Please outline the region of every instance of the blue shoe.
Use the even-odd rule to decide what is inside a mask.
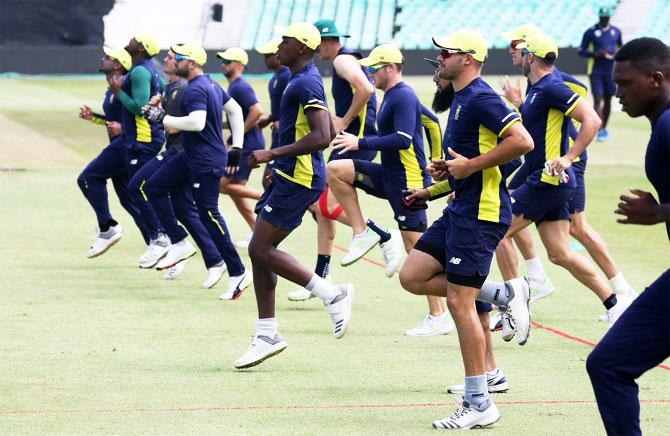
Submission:
[[[597,141],[602,142],[609,140],[609,135],[606,129],[601,129],[598,133],[597,137]]]

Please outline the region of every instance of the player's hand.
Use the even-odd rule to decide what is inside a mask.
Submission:
[[[230,176],[238,171],[239,171],[239,167],[241,159],[242,153],[242,147],[232,147],[228,148],[228,157],[226,171]]]
[[[651,193],[637,189],[631,189],[630,191],[635,196],[621,195],[620,197],[621,203],[619,203],[615,213],[626,217],[617,219],[617,222],[625,224],[636,224],[649,225],[658,223],[663,221],[659,204]]]
[[[333,117],[333,125],[336,133],[337,132],[341,132],[346,129],[349,125],[350,124],[345,124],[345,122],[343,118],[334,116],[336,117]]]
[[[553,175],[559,175],[563,172],[567,170],[572,164],[572,160],[564,156],[559,157],[559,158],[552,160],[550,165]]]
[[[456,179],[462,179],[467,177],[474,173],[473,169],[471,168],[470,159],[463,156],[454,151],[450,146],[447,152],[455,159],[447,160],[446,165],[448,168],[449,174]]]
[[[267,118],[262,118],[257,122],[257,126],[261,129],[265,128],[266,127],[270,124],[271,121],[269,117],[265,117]]]
[[[273,183],[273,171],[269,171],[265,177],[265,181],[268,186]]]
[[[274,156],[271,150],[255,150],[249,155],[247,159],[247,163],[253,168],[257,168],[260,164],[269,162],[274,160]]]
[[[279,129],[279,121],[274,121],[271,126],[271,129],[274,130],[278,131]]]
[[[596,52],[594,54],[596,58],[606,58],[608,54],[607,50],[600,50]]]
[[[162,123],[164,118],[166,114],[165,110],[159,106],[153,106],[147,105],[142,108],[142,112],[144,116],[149,122],[158,124]]]
[[[518,108],[520,107],[523,101],[521,93],[521,86],[520,79],[517,78],[516,82],[516,86],[511,83],[508,76],[506,76],[502,79],[500,79],[499,83],[502,89],[504,97],[511,103]]]
[[[331,145],[334,150],[339,150],[338,154],[342,154],[349,151],[354,151],[359,149],[358,144],[359,138],[352,134],[342,131],[332,140]]]
[[[122,89],[124,78],[122,75],[113,75],[108,78],[108,80],[109,88],[112,93],[112,94],[116,96]]]
[[[160,106],[162,102],[162,96],[161,94],[157,94],[150,98],[148,105],[153,106]]]
[[[93,115],[92,109],[88,106],[87,105],[83,105],[80,109],[79,113],[79,117],[85,120],[89,120],[90,121],[92,119]]]
[[[447,205],[450,205],[452,203],[456,196],[456,191],[452,192],[446,197],[446,201]]]
[[[121,123],[113,121],[106,121],[106,126],[108,134],[110,137],[114,137],[119,136],[122,132],[122,127]]]
[[[422,210],[428,208],[427,201],[430,197],[430,194],[427,189],[420,189],[410,188],[408,189],[402,190],[402,199],[403,203],[402,207],[406,210]]]
[[[446,160],[433,160],[427,167],[426,169],[432,178],[436,181],[441,181],[447,179],[449,175],[449,170],[446,164]]]

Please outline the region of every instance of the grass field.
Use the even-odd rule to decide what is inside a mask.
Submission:
[[[343,341],[332,340],[330,320],[320,302],[290,303],[285,296],[294,286],[281,279],[276,293],[279,327],[290,348],[252,370],[236,371],[232,364],[246,349],[254,329],[256,310],[252,289],[234,303],[217,300],[226,280],[210,291],[199,288],[207,273],[198,254],[177,281],[162,281],[162,273],[137,269],[137,257],[145,250],[138,232],[111,192],[112,212],[125,225],[124,239],[104,256],[89,261],[85,256],[96,219],[76,186],[77,173],[105,144],[105,130],[76,118],[81,103],[98,108],[105,87],[102,79],[64,77],[0,79],[0,125],[23,133],[0,139],[0,166],[20,167],[28,170],[0,172],[0,337],[0,434],[424,434],[431,431],[430,422],[453,412],[457,398],[446,393],[447,385],[462,381],[463,371],[456,335],[418,339],[402,335],[426,316],[426,301],[403,291],[396,278],[386,279],[378,266],[363,261],[345,269],[339,266],[340,250],[334,253],[332,279],[356,284],[356,300],[351,328]],[[596,319],[604,310],[596,298],[563,270],[544,263],[559,291],[532,307],[534,321],[552,329],[534,328],[525,348],[494,337],[497,359],[510,381],[510,392],[494,396],[504,417],[486,434],[525,435],[582,435],[604,434],[584,365],[590,346],[556,333],[562,332],[587,342],[597,342],[607,327]],[[619,195],[634,187],[650,190],[642,165],[650,127],[645,119],[632,120],[616,112],[610,124],[611,142],[593,144],[589,161],[587,218],[608,243],[618,265],[636,289],[641,290],[667,268],[668,246],[663,227],[618,226],[613,213]],[[644,434],[667,434],[670,412],[670,367],[653,369],[640,379]],[[312,268],[316,257],[316,224],[306,215],[302,226],[281,247]],[[249,232],[228,198],[221,198],[221,209],[235,239]],[[393,215],[383,201],[361,195],[364,211],[390,227]],[[428,105],[434,88],[428,76],[408,78]],[[268,107],[265,81],[252,79],[264,108]],[[341,227],[335,244],[346,247],[350,232]],[[431,205],[430,217],[437,218],[442,205]],[[254,173],[251,184],[260,188],[260,174]],[[370,257],[379,262],[381,254],[372,250]],[[500,277],[494,264],[491,277]]]

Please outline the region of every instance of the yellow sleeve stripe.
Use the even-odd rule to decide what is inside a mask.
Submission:
[[[587,88],[576,83],[572,82],[564,82],[565,85],[575,92],[581,97],[582,97],[586,98],[587,94]]]
[[[431,197],[435,196],[452,191],[453,191],[448,180],[444,180],[430,186],[427,188],[431,196]]]
[[[328,111],[328,108],[322,105],[314,104],[309,104],[305,106],[304,106],[303,110],[305,110],[309,108],[316,108]]]
[[[105,119],[94,116],[93,116],[90,121],[91,123],[100,125],[104,125],[106,124],[106,120]]]
[[[576,94],[577,98],[571,106],[565,111],[565,115],[569,115],[580,102],[581,100],[582,102],[582,97],[581,97]]]
[[[498,134],[497,136],[499,137],[503,137],[502,136],[507,129],[513,124],[518,121],[521,121],[521,117],[516,117],[507,123],[501,130]]]

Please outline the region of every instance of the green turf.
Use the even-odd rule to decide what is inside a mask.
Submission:
[[[404,293],[396,279],[386,279],[379,268],[363,261],[345,269],[338,265],[342,252],[335,250],[332,279],[352,281],[356,287],[356,304],[350,331],[343,340],[332,340],[327,312],[319,302],[290,303],[285,296],[294,286],[281,279],[277,291],[278,320],[289,349],[252,370],[236,371],[231,364],[245,351],[255,326],[256,312],[252,289],[236,302],[218,301],[224,282],[211,290],[200,289],[206,270],[197,255],[177,281],[167,283],[159,272],[139,270],[135,263],[144,248],[138,233],[112,193],[112,210],[126,228],[122,241],[105,255],[92,261],[84,257],[96,222],[75,181],[80,168],[67,169],[0,173],[0,308],[0,434],[369,434],[423,434],[430,431],[430,422],[454,411],[455,397],[446,393],[447,385],[462,381],[462,364],[456,336],[413,338],[402,335],[426,315],[425,299]],[[496,356],[512,387],[508,393],[494,396],[504,416],[490,434],[603,434],[584,363],[591,348],[540,329],[533,329],[528,344],[522,348],[494,337]],[[588,173],[588,219],[608,243],[617,263],[638,291],[659,275],[669,254],[663,227],[618,226],[612,213],[619,195],[631,187],[650,189],[641,165],[649,128],[645,120],[629,120],[617,112],[610,127],[612,142],[594,144]],[[7,97],[0,105],[0,113],[56,139],[90,160],[104,143],[103,129],[76,119],[78,103],[97,102],[104,90],[103,80],[55,79],[0,79],[0,92]],[[595,297],[560,268],[545,264],[559,291],[532,307],[535,321],[595,343],[607,328],[596,319],[604,310]],[[316,225],[308,215],[303,225],[281,246],[311,268],[315,260]],[[640,379],[642,400],[669,400],[670,372],[655,368]],[[641,425],[646,434],[666,434],[670,403],[643,404]],[[364,211],[387,226],[393,226],[390,210],[382,201],[361,195]],[[235,239],[249,232],[228,198],[221,198],[221,208]],[[426,104],[434,88],[428,77],[410,78]],[[265,82],[253,81],[263,105],[267,107]],[[350,232],[342,227],[336,238],[337,246],[346,246]],[[432,218],[439,216],[440,204],[428,210]],[[257,171],[252,177],[252,186],[261,186]],[[370,256],[379,262],[381,253],[373,251]]]

